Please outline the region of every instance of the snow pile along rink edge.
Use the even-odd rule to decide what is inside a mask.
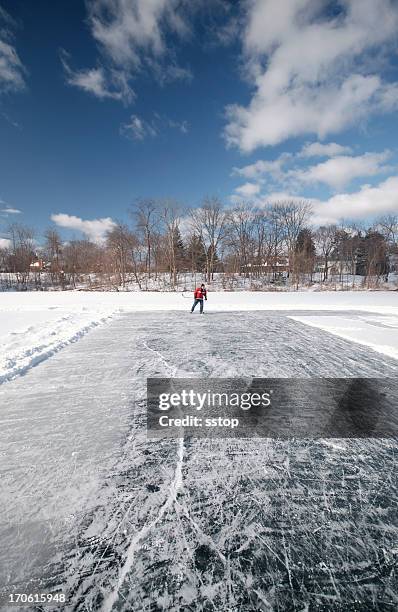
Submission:
[[[0,319],[2,330],[0,334],[0,340],[2,347],[0,355],[0,384],[4,383],[24,374],[31,368],[37,365],[70,344],[77,341],[91,330],[109,321],[114,313],[92,312],[64,312],[60,313],[37,311],[25,312],[25,324],[14,315],[22,313],[0,311]]]
[[[290,316],[289,318],[299,322],[322,330],[340,337],[347,340],[361,344],[381,353],[398,360],[398,317],[380,315],[345,316],[346,315],[330,316],[326,315],[320,316]]]

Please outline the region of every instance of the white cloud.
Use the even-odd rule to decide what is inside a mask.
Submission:
[[[129,103],[134,99],[135,95],[133,90],[128,83],[126,78],[123,72],[105,70],[103,67],[77,71],[72,69],[69,65],[69,56],[63,49],[60,55],[62,64],[65,71],[67,83],[77,87],[95,96],[100,99],[108,98]]]
[[[232,174],[242,176],[248,179],[255,179],[267,174],[271,175],[275,179],[280,179],[283,175],[283,165],[292,158],[292,155],[288,153],[284,153],[275,160],[259,160],[252,164],[241,167],[243,168],[234,167]]]
[[[352,151],[351,147],[341,145],[333,142],[328,143],[312,142],[313,143],[307,142],[303,146],[298,156],[306,158],[313,157],[333,157],[337,155],[342,155],[351,153]]]
[[[0,115],[5,119],[5,121],[15,128],[21,130],[22,128],[21,124],[20,124],[9,116],[8,114],[3,111],[0,111]]]
[[[335,223],[343,219],[363,219],[389,213],[396,213],[398,210],[398,176],[393,176],[376,186],[365,185],[358,191],[354,193],[344,193],[336,195],[326,201],[322,202],[317,201],[314,206],[314,224]]]
[[[5,10],[0,8],[0,93],[6,92],[19,91],[25,89],[25,83],[24,76],[26,71],[22,63],[12,42],[13,40],[12,30],[14,26],[14,22]]]
[[[174,120],[168,119],[168,126],[171,128],[177,129],[178,130],[184,134],[188,133],[189,129],[189,125],[187,121],[185,120],[179,122]]]
[[[0,213],[4,215],[18,215],[22,214],[22,210],[19,210],[19,208],[14,208],[10,206],[0,198],[0,205],[4,204],[4,208],[0,208]]]
[[[295,191],[305,184],[313,184],[322,183],[335,190],[344,188],[352,181],[361,177],[391,173],[392,168],[384,163],[392,156],[391,151],[375,152],[368,152],[361,155],[341,155],[342,151],[351,150],[335,143],[324,144],[318,143],[308,143],[296,154],[284,153],[274,160],[260,160],[240,168],[234,167],[231,175],[242,176],[259,184],[267,183],[268,191],[281,188]],[[311,166],[307,160],[314,156],[330,156],[327,160]]]
[[[396,109],[398,104],[398,83],[392,83],[385,87],[383,92],[381,94],[380,99],[380,103],[381,109],[385,111],[385,112],[389,112]]]
[[[334,157],[338,155],[348,154],[352,151],[350,147],[345,146],[335,143],[324,143],[314,142],[312,143],[305,143],[300,151],[295,154],[284,152],[279,157],[274,160],[259,160],[253,163],[240,168],[238,167],[233,167],[232,175],[242,176],[248,179],[258,179],[267,175],[277,182],[284,182],[287,178],[287,173],[284,167],[288,164],[303,158],[320,157]]]
[[[21,210],[7,206],[7,207],[0,210],[1,213],[4,214],[8,215],[9,214],[21,214],[22,212]],[[2,203],[1,201],[0,204]]]
[[[181,3],[175,0],[92,0],[89,3],[89,19],[94,39],[99,43],[107,55],[117,64],[129,65],[135,67],[140,66],[143,61],[141,50],[147,52],[150,56],[157,57],[165,54],[167,50],[164,28],[168,28],[181,36],[187,35],[189,31],[186,21],[179,10]]]
[[[107,89],[106,80],[102,69],[94,69],[72,73],[68,66],[68,72],[69,76],[68,81],[69,84],[78,86],[88,92],[90,92],[100,98],[109,97],[114,97],[118,98],[120,94],[115,92],[111,92]],[[64,62],[64,66],[66,66],[66,62]]]
[[[287,192],[275,192],[257,197],[257,205],[262,206],[272,203],[287,201],[301,202],[305,201],[311,203],[313,211],[311,221],[313,225],[334,224],[346,220],[362,220],[390,213],[398,213],[398,176],[392,176],[375,186],[363,185],[358,191],[351,193],[342,193],[322,201],[318,199],[308,198]]]
[[[339,156],[331,158],[326,161],[313,166],[307,169],[298,169],[290,171],[289,176],[301,182],[310,184],[319,183],[323,183],[334,189],[342,189],[354,179],[366,176],[374,176],[380,174],[389,172],[391,168],[382,164],[392,155],[388,150],[381,153],[368,153],[358,156]]]
[[[184,134],[188,133],[189,125],[187,121],[176,121],[164,116],[154,113],[150,123],[137,115],[131,115],[129,122],[125,123],[120,126],[120,133],[127,138],[134,140],[141,141],[148,137],[155,137],[159,135],[159,133],[168,128],[177,130]]]
[[[251,198],[258,195],[261,189],[260,185],[258,184],[248,182],[236,188],[235,191],[238,195],[239,196],[243,198]]]
[[[6,238],[0,238],[0,248],[9,248],[11,244],[11,240]]]
[[[228,123],[225,130],[226,144],[238,147],[241,151],[250,152],[260,146],[275,145],[289,138],[306,134],[316,134],[320,139],[357,123],[371,114],[395,109],[398,105],[397,85],[383,82],[380,75],[366,69],[367,59],[371,53],[375,54],[395,39],[398,23],[398,5],[388,0],[339,0],[340,13],[334,17],[323,15],[326,3],[309,0],[291,0],[285,3],[278,0],[251,0],[248,4],[247,22],[242,37],[247,70],[246,75],[254,87],[254,93],[248,106],[230,105],[227,109]]]
[[[186,17],[186,11],[190,5],[187,0],[87,0],[88,19],[92,35],[101,52],[103,60],[100,67],[73,72],[64,61],[69,83],[102,98],[106,97],[130,103],[134,95],[130,85],[131,79],[142,70],[152,74],[160,84],[176,80],[189,80],[193,77],[189,68],[178,65],[173,48],[169,44],[168,38],[171,33],[179,38],[187,37],[190,31]]]
[[[128,138],[135,140],[144,140],[147,136],[154,137],[157,135],[157,131],[153,124],[148,123],[136,115],[132,115],[128,123],[122,125],[120,129],[121,133]]]
[[[111,230],[116,224],[110,217],[90,220],[84,220],[81,218],[76,216],[63,213],[60,213],[51,215],[51,220],[59,226],[65,228],[79,231],[86,235],[92,241],[100,243],[104,241],[107,232]]]

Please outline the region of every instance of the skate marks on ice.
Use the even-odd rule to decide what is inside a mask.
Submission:
[[[396,447],[388,441],[323,441],[219,440],[215,441],[181,440],[150,441],[146,439],[144,397],[146,376],[393,376],[397,371],[397,362],[354,344],[287,319],[282,313],[225,313],[218,316],[183,319],[181,313],[129,314],[98,330],[3,389],[6,446],[1,461],[6,479],[4,523],[0,526],[1,550],[2,582],[22,589],[33,576],[34,591],[58,588],[68,595],[67,610],[118,609],[133,610],[258,610],[345,609],[356,600],[360,609],[390,610],[396,606],[395,482],[394,469]],[[23,431],[34,428],[37,437],[35,442]],[[42,524],[37,535],[31,525]]]
[[[130,399],[127,370],[122,361],[117,361],[118,352],[108,328],[103,327],[98,335],[95,331],[79,342],[65,349],[21,378],[10,382],[0,388],[0,425],[2,433],[0,444],[0,458],[1,480],[0,503],[2,510],[0,524],[0,586],[19,592],[48,590],[65,581],[65,566],[68,552],[79,545],[79,534],[76,528],[78,522],[106,502],[108,492],[102,488],[104,480],[118,457],[120,445],[129,429]]]
[[[169,376],[190,377],[319,377],[395,377],[398,373],[398,360],[375,352],[370,348],[313,328],[289,318],[298,314],[293,311],[283,312],[256,312],[208,313],[204,317],[178,313],[153,313],[142,315],[146,324],[138,332],[144,347],[150,350],[154,376]],[[352,317],[364,317],[362,313],[348,313]],[[326,317],[331,314],[326,311],[318,314]],[[338,313],[334,316],[345,316],[345,312]],[[301,311],[303,318],[309,313]]]
[[[84,605],[86,587],[89,591],[97,573],[119,565],[131,531],[143,528],[154,520],[162,507],[176,473],[176,460],[178,453],[173,444],[149,446],[146,437],[146,420],[145,409],[146,377],[158,370],[164,375],[172,375],[156,350],[150,351],[146,343],[148,335],[133,316],[131,328],[123,318],[93,333],[18,380],[12,381],[0,390],[2,438],[0,452],[0,468],[2,476],[0,503],[3,511],[0,526],[0,588],[3,595],[7,592],[25,592],[28,584],[31,592],[40,592],[58,589],[69,594],[72,607]],[[141,469],[144,464],[149,466],[150,474]]]
[[[348,610],[393,610],[396,604],[396,507],[389,494],[396,486],[394,472],[395,448],[385,442],[343,442],[340,449],[321,442],[292,442],[288,443],[243,441],[196,441],[186,441],[182,486],[173,505],[146,535],[146,539],[135,552],[134,561],[119,593],[119,609],[210,610],[303,610]],[[352,456],[357,458],[356,465],[352,465]]]
[[[267,441],[207,441],[184,440],[183,481],[171,506],[165,496],[160,517],[134,534],[106,604],[117,602],[115,587],[118,591],[117,609],[218,609],[222,610],[301,609],[308,603],[321,609],[347,609],[347,602],[361,601],[362,609],[382,609],[394,600],[393,578],[395,555],[393,541],[394,507],[390,502],[386,491],[395,490],[394,467],[395,446],[379,441],[329,441],[286,443]],[[278,359],[276,338],[283,336],[283,347],[287,350],[285,376],[301,373],[308,362],[297,358],[297,343],[306,345],[305,354],[319,375],[392,375],[397,364],[361,349],[354,356],[351,343],[336,344],[326,333],[318,343],[312,333],[303,332],[305,337],[297,339],[293,326],[290,334],[281,332],[282,319],[264,322],[261,317],[255,318],[258,332],[249,334],[243,322],[227,321],[226,328],[202,329],[207,322],[185,332],[170,321],[163,335],[153,322],[154,335],[148,346],[155,351],[165,374],[192,370],[192,346],[202,346],[201,354],[210,356],[206,364],[193,355],[196,366],[203,362],[201,375],[228,371],[241,375],[247,373],[236,359],[236,341],[246,337],[248,346],[243,345],[241,352],[249,363],[247,356],[262,355],[262,364],[256,360],[257,375],[266,375]],[[361,460],[357,466],[352,466],[352,456]],[[264,343],[264,330],[271,336]]]

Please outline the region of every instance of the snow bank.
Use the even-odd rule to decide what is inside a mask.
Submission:
[[[394,358],[398,360],[398,317],[376,316],[362,316],[350,317],[341,315],[339,316],[324,316],[291,316],[290,318],[305,324],[328,332],[340,337],[369,347],[376,351]]]
[[[191,294],[163,292],[122,293],[86,292],[28,292],[24,293],[0,293],[0,340],[2,347],[0,358],[0,384],[24,373],[30,368],[81,337],[90,330],[106,322],[119,313],[126,312],[165,311],[184,311],[188,313],[192,302]],[[210,292],[205,308],[210,312],[270,310],[293,311],[343,311],[352,310],[398,317],[398,294],[393,292],[321,292],[317,293],[299,292],[292,293],[234,292]],[[328,332],[336,325],[329,325]]]
[[[32,367],[54,354],[69,344],[76,341],[92,329],[108,321],[114,313],[112,309],[80,307],[76,304],[74,308],[67,309],[37,302],[30,308],[28,302],[21,305],[15,305],[15,309],[6,310],[6,306],[2,300],[0,307],[0,341],[1,345],[0,360],[0,384],[23,374]]]

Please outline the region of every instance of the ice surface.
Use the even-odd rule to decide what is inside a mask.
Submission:
[[[0,581],[4,592],[37,592],[62,590],[67,596],[66,610],[306,610],[391,610],[397,607],[397,515],[396,444],[389,440],[160,440],[147,440],[145,428],[145,385],[147,376],[222,377],[398,376],[398,361],[319,329],[304,325],[287,317],[300,313],[262,312],[209,313],[205,316],[168,312],[120,314],[21,376],[0,386],[0,472],[1,476]]]

